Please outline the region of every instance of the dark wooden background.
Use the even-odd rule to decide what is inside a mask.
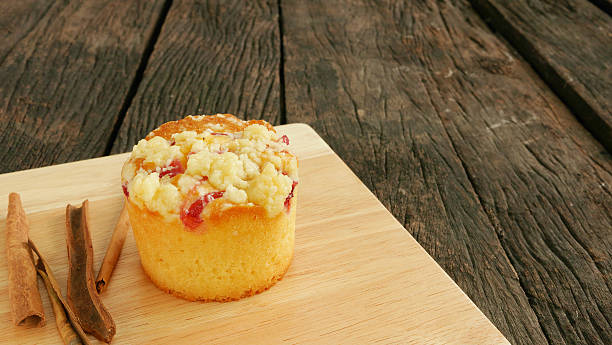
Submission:
[[[303,122],[312,125],[513,344],[612,344],[612,129],[612,21],[610,0],[427,0],[419,1],[295,0],[223,1],[23,0],[0,2],[0,156],[2,173],[129,151],[136,141],[161,123],[187,115],[227,112],[246,118],[261,118],[276,124]]]

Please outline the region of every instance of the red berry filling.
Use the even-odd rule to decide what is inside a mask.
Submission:
[[[212,192],[207,194],[203,196],[203,198],[206,204],[212,202],[212,201],[221,197],[224,195],[224,191],[220,191],[218,192]]]
[[[172,178],[173,177],[179,174],[183,174],[185,170],[180,161],[176,160],[175,160],[170,163],[170,165],[162,169],[159,175],[160,178],[167,175]]]
[[[189,228],[193,229],[200,225],[203,221],[200,216],[200,215],[203,210],[204,205],[202,199],[198,199],[193,203],[191,205],[188,209],[183,210],[181,213],[181,219],[185,226],[189,227]]]
[[[211,135],[220,135],[229,136],[229,134],[225,133],[212,132]]]
[[[284,205],[284,206],[286,209],[288,211],[290,207],[290,202],[294,195],[293,195],[295,188],[296,187],[298,183],[297,181],[293,181],[291,191],[285,200]]]
[[[181,213],[181,219],[185,226],[191,229],[197,228],[203,221],[201,217],[201,213],[206,205],[214,200],[223,196],[224,192],[220,191],[221,192],[215,192],[209,193],[198,199],[190,205],[188,209],[184,209]]]
[[[126,184],[122,184],[122,188],[123,192],[126,197],[129,197],[129,192]]]
[[[279,140],[286,145],[290,145],[289,138],[285,135],[283,135]]]

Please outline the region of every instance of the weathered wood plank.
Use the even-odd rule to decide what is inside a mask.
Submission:
[[[465,167],[484,208],[494,224],[503,245],[518,274],[547,338],[553,343],[576,343],[607,344],[612,337],[610,322],[612,315],[612,227],[611,208],[612,158],[589,140],[589,136],[562,105],[516,57],[510,59],[509,51],[502,55],[490,54],[496,50],[479,38],[452,44],[458,48],[448,50],[457,78],[449,80],[434,74],[427,86],[437,105],[441,119]],[[453,42],[460,27],[447,20],[448,40]],[[474,68],[473,61],[482,61],[485,74]],[[448,66],[428,63],[430,71]]]
[[[544,1],[530,1],[470,0],[474,6],[493,28],[503,34],[523,56],[602,144],[612,153],[612,35],[612,18],[586,0]]]
[[[611,338],[611,213],[612,159],[523,61],[496,37],[464,1],[388,2],[374,4],[364,1],[339,1],[326,2],[283,1],[287,121],[306,121],[316,128],[337,152],[513,343],[604,343]]]
[[[1,2],[0,22],[3,26],[0,51],[0,145],[0,159],[3,163],[0,168],[0,173],[103,155],[123,102],[139,64],[146,43],[162,7],[163,1],[107,1],[23,2]]]
[[[409,2],[374,4],[363,1],[282,1],[285,52],[286,102],[288,121],[308,122],[317,129],[337,152],[508,338],[514,344],[545,343],[546,339],[489,220],[482,208],[433,104],[428,89],[424,84],[429,73],[424,61],[446,58],[449,47],[439,45],[439,36],[444,35],[444,23],[435,2],[411,6]],[[465,27],[463,35],[484,35],[486,28],[481,24],[474,29],[466,23],[459,12],[444,19],[461,22]],[[450,73],[448,68],[434,70],[443,75]],[[467,16],[478,23],[473,13],[467,12]]]
[[[280,85],[279,80],[280,48],[277,2],[272,0],[250,1],[221,1],[178,0],[173,2],[152,55],[141,84],[129,110],[112,150],[114,152],[129,151],[136,142],[161,123],[191,114],[232,113],[242,117],[264,119],[275,124],[280,124]]]
[[[0,61],[3,61],[8,53],[32,30],[50,8],[53,3],[52,0],[41,1],[37,0],[25,0],[21,1],[4,1],[0,2]]]

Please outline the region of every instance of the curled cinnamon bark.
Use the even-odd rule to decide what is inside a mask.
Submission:
[[[68,304],[74,311],[83,329],[97,338],[108,343],[112,340],[116,330],[114,322],[102,302],[95,288],[93,268],[93,251],[87,218],[88,210],[88,203],[86,199],[79,208],[68,205],[66,211],[67,242],[69,265],[67,295]]]
[[[44,277],[44,270],[40,274],[44,281],[55,316],[56,326],[61,337],[65,345],[81,345],[83,344],[68,318],[65,310],[57,294],[52,287],[48,277]]]
[[[112,274],[121,253],[128,231],[130,227],[129,218],[126,206],[124,205],[121,212],[113,233],[112,237],[96,280],[96,288],[98,293],[100,294],[105,290],[109,283]]]
[[[32,258],[37,271],[43,280],[45,284],[56,318],[56,326],[65,345],[76,345],[81,344],[88,345],[90,344],[83,330],[79,324],[76,316],[62,295],[58,284],[48,264],[34,243],[30,239],[28,244],[32,251],[36,254],[36,258]]]
[[[15,325],[32,324],[38,327],[42,327],[45,323],[45,318],[41,298],[39,293],[36,272],[32,262],[30,249],[28,245],[28,238],[29,226],[21,202],[19,194],[10,192],[9,197],[8,214],[6,219],[7,225],[7,260],[9,275],[9,296],[12,318]]]

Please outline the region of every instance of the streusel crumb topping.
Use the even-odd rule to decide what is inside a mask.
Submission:
[[[189,116],[182,120],[168,123],[155,130],[135,145],[129,160],[125,164],[122,171],[123,190],[130,201],[168,218],[180,217],[187,226],[194,227],[200,223],[200,215],[211,201],[223,203],[228,207],[235,205],[262,206],[271,217],[287,209],[298,181],[298,163],[296,157],[289,152],[289,139],[276,133],[272,126],[262,121],[243,121],[229,114],[218,114],[210,116]]]

